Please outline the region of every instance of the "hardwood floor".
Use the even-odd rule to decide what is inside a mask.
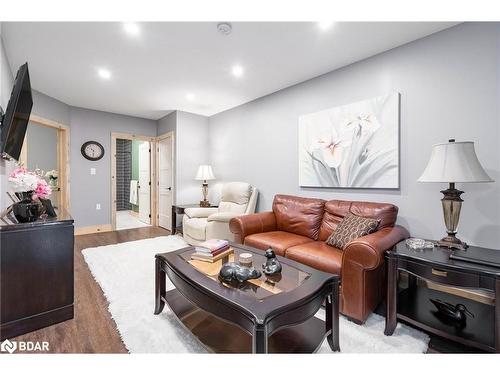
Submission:
[[[74,319],[13,338],[14,340],[31,341],[49,341],[49,352],[56,353],[128,353],[107,308],[108,304],[99,285],[95,281],[81,253],[82,249],[166,235],[171,232],[162,228],[154,227],[141,228],[94,234],[75,236],[75,315]]]

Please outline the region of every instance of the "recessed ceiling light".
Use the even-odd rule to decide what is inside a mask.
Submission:
[[[125,22],[124,24],[123,22],[123,27],[124,31],[130,35],[135,36],[139,35],[140,33],[140,29],[138,24],[133,22]]]
[[[192,93],[187,93],[186,95],[186,99],[190,101],[193,101],[195,99],[195,95]]]
[[[109,80],[111,77],[111,72],[108,70],[104,68],[99,68],[97,72],[100,78],[107,80]]]
[[[240,65],[234,65],[232,68],[232,74],[236,77],[241,77],[244,73],[244,68]]]
[[[334,23],[333,21],[320,21],[319,23],[318,21],[318,26],[320,29],[325,31],[331,28]]]

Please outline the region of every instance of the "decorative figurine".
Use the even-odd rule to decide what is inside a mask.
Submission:
[[[245,267],[235,263],[231,262],[224,265],[221,269],[219,273],[219,279],[225,282],[232,283],[236,282],[241,283],[248,280],[253,279],[258,279],[262,274],[261,272],[252,267]]]
[[[266,263],[262,264],[263,272],[267,275],[273,275],[281,273],[282,267],[280,263],[276,257],[276,255],[272,248],[268,248],[265,253],[265,255],[267,259]]]
[[[448,318],[458,321],[462,322],[466,320],[466,314],[471,317],[475,316],[467,309],[465,305],[461,304],[453,305],[449,303],[442,301],[438,299],[429,299],[435,306],[438,310],[439,313]]]

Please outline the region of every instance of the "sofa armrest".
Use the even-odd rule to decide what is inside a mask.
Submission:
[[[355,263],[366,270],[370,270],[378,268],[384,261],[384,255],[385,251],[390,249],[399,242],[409,237],[409,233],[404,227],[398,226],[386,227],[374,233],[359,238],[349,243],[344,250],[342,265],[343,271],[346,262],[350,262]]]
[[[211,221],[224,222],[228,223],[231,219],[242,215],[241,213],[223,212],[219,212],[221,213],[210,214],[212,215],[208,216],[207,221]]]
[[[207,217],[218,212],[218,208],[210,207],[190,207],[192,208],[187,208],[183,211],[188,217],[193,218],[209,218]]]
[[[246,236],[257,233],[273,231],[277,229],[276,219],[273,211],[264,212],[236,217],[230,220],[229,224],[231,232],[235,235],[235,242],[239,243],[243,243]]]

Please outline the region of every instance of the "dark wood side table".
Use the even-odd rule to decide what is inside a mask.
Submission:
[[[186,208],[205,208],[200,206],[199,204],[173,204],[172,207],[172,219],[171,234],[173,235],[177,233],[182,234],[182,223],[179,225],[177,225],[177,215],[183,215]],[[216,205],[211,205],[210,207],[214,208],[219,207]]]
[[[490,352],[500,352],[500,268],[488,266],[455,260],[449,258],[451,251],[445,248],[438,247],[416,251],[407,247],[406,243],[402,241],[391,250],[386,253],[388,267],[387,288],[387,301],[385,334],[390,336],[394,332],[398,319],[438,336],[468,346]],[[466,324],[455,324],[439,315],[435,307],[428,299],[437,299],[454,304],[462,303],[473,313],[475,317],[467,317]],[[442,291],[429,288],[421,283],[417,282],[417,278],[423,279],[442,286],[456,287],[464,289],[484,290],[494,295],[495,305],[488,304]],[[404,287],[398,282],[400,271],[408,274],[408,285]],[[481,249],[472,246],[466,250],[470,253]]]

